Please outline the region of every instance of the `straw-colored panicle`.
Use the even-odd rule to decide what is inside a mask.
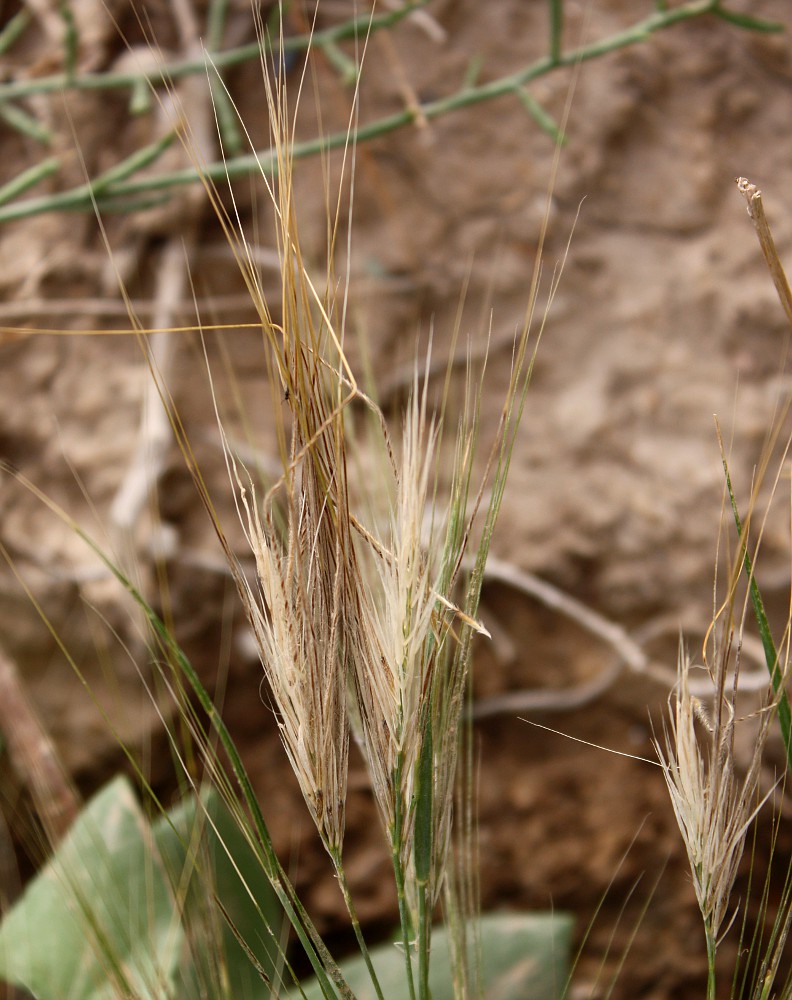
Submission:
[[[710,715],[691,693],[689,683],[690,661],[684,650],[680,650],[677,684],[669,706],[669,723],[665,730],[665,748],[656,740],[656,747],[690,863],[694,888],[709,940],[717,944],[729,907],[730,897],[749,826],[763,803],[757,799],[761,759],[771,712],[767,710],[758,714],[754,753],[747,772],[742,779],[736,773],[734,755],[734,732],[735,726],[734,687],[728,688],[726,671],[729,650],[727,645],[720,657],[715,682],[715,701]]]
[[[258,510],[254,493],[243,488],[240,494],[247,518],[250,544],[256,560],[258,592],[248,587],[244,598],[276,709],[282,739],[308,807],[329,851],[339,856],[343,840],[348,759],[348,730],[343,622],[343,563],[332,531],[322,530],[331,514],[316,487],[311,462],[305,462],[299,484],[289,482],[289,533],[284,543],[269,515]]]

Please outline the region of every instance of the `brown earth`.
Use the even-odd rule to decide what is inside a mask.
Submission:
[[[787,25],[786,35],[752,35],[709,17],[580,66],[551,206],[544,288],[574,229],[564,273],[543,336],[494,548],[501,561],[547,580],[633,635],[655,667],[643,675],[613,669],[615,652],[581,626],[501,581],[486,584],[483,615],[495,639],[479,646],[475,686],[478,701],[512,691],[558,691],[552,709],[511,711],[476,722],[480,767],[481,884],[484,908],[555,908],[575,913],[581,940],[605,893],[576,976],[574,996],[603,996],[618,972],[612,997],[690,997],[703,995],[704,948],[686,863],[659,769],[526,725],[518,715],[616,751],[652,758],[652,720],[660,720],[674,671],[680,624],[696,650],[709,621],[722,496],[722,470],[712,414],[719,415],[742,498],[779,406],[788,400],[787,328],[733,178],[744,174],[761,187],[782,258],[790,254],[792,219],[783,202],[792,188],[792,17],[786,0],[734,4]],[[208,681],[229,670],[224,712],[246,756],[279,845],[291,857],[321,931],[343,944],[341,901],[288,772],[218,546],[175,446],[165,443],[155,519],[146,503],[128,539],[112,506],[133,459],[147,374],[134,338],[8,334],[0,342],[0,454],[137,569],[147,593],[158,594],[157,555],[167,555],[167,605],[178,637]],[[356,166],[348,330],[355,367],[370,375],[393,415],[403,401],[416,342],[433,332],[433,356],[445,366],[464,288],[461,334],[479,351],[491,318],[492,346],[482,424],[485,437],[498,418],[514,332],[523,321],[555,147],[515,97],[503,97],[362,144]],[[169,764],[133,663],[142,643],[132,611],[73,532],[7,476],[0,480],[0,540],[124,738],[152,748],[155,780],[166,783]],[[361,81],[362,122],[455,92],[475,65],[482,81],[519,69],[545,52],[546,5],[515,0],[431,0],[424,14],[371,38]],[[128,324],[95,217],[50,213],[0,227],[0,324],[79,330]],[[239,323],[255,319],[223,236],[200,190],[176,193],[169,207],[105,220],[107,244],[145,323],[157,292],[174,297],[169,325],[194,321],[193,291],[180,272],[183,238],[204,322]],[[115,741],[11,570],[0,568],[0,635],[66,765],[86,792],[122,765]],[[118,94],[71,94],[26,105],[51,128],[63,165],[52,190],[106,168],[157,135],[156,113],[131,120]],[[200,345],[194,334],[171,338],[168,380],[184,424],[239,550]],[[359,760],[353,761],[346,851],[361,914],[373,934],[386,934],[396,919],[387,860]],[[240,392],[258,448],[272,452],[271,402],[259,335],[238,329],[207,346],[220,399]],[[322,53],[313,55],[297,131],[302,138],[346,127],[352,95]],[[651,3],[568,0],[566,43],[605,38],[652,11]],[[110,69],[124,49],[103,4],[73,0],[81,37],[79,71]],[[295,172],[305,251],[323,274],[325,215],[321,164],[302,160]],[[766,529],[760,574],[770,610],[783,616],[790,587],[788,531],[780,514]],[[6,73],[41,75],[60,66],[56,27],[42,15],[6,57]],[[253,64],[229,73],[229,87],[258,146],[267,134],[259,69]],[[245,231],[269,249],[271,219],[262,185],[237,184],[235,190]],[[203,156],[217,157],[204,80],[179,89]],[[166,2],[147,7],[158,44],[177,55],[192,42]],[[4,180],[42,158],[40,146],[2,125]],[[561,118],[573,75],[565,69],[538,80],[530,92],[549,113]],[[229,45],[253,37],[251,13],[242,2],[229,15]],[[585,706],[574,708],[568,692],[604,674],[611,679]],[[133,43],[141,32],[123,0],[111,10]],[[321,26],[348,18],[353,4],[320,4]],[[4,797],[17,835],[15,784],[5,764]],[[776,858],[784,868],[792,839],[782,828]],[[264,254],[263,281],[274,296],[279,286]],[[759,870],[770,839],[765,830],[756,846]],[[733,933],[724,947],[724,966],[734,959]]]

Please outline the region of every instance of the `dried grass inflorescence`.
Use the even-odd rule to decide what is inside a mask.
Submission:
[[[243,527],[256,563],[256,582],[247,580],[214,518],[256,639],[283,743],[320,836],[334,863],[345,900],[353,911],[342,863],[350,731],[361,747],[391,852],[407,963],[416,926],[423,974],[427,972],[431,911],[442,890],[453,892],[445,873],[450,851],[464,700],[473,634],[486,631],[475,621],[485,562],[500,504],[531,367],[527,335],[539,275],[536,271],[525,326],[519,334],[501,418],[477,487],[472,484],[482,386],[469,370],[453,442],[440,449],[447,422],[448,379],[438,410],[430,410],[427,380],[415,379],[397,444],[379,407],[359,388],[344,347],[345,285],[334,278],[332,261],[339,228],[339,209],[327,208],[327,264],[321,282],[314,282],[301,251],[293,182],[291,125],[277,66],[274,81],[265,73],[276,181],[263,178],[272,201],[281,271],[280,319],[274,321],[262,290],[253,255],[233,216],[214,201],[262,324],[275,406],[275,424],[283,473],[276,483],[257,487],[226,442],[229,470]],[[440,491],[437,455],[450,455],[448,492]]]
[[[405,868],[411,855],[418,766],[435,692],[435,673],[456,609],[451,601],[457,573],[442,572],[450,559],[445,532],[423,533],[426,520],[434,521],[436,426],[427,414],[426,392],[416,387],[405,417],[400,449],[393,446],[382,414],[356,386],[333,320],[334,303],[317,294],[301,256],[291,192],[290,164],[285,146],[276,195],[282,261],[283,322],[275,326],[250,271],[250,282],[274,358],[273,370],[284,386],[291,419],[279,425],[284,472],[279,482],[261,498],[231,457],[243,522],[257,564],[256,588],[237,577],[257,641],[285,747],[309,809],[330,853],[339,858],[343,839],[350,718],[363,748],[376,799],[393,849]],[[345,416],[349,402],[362,399],[374,429],[365,441],[353,436]],[[356,479],[353,512],[347,464],[357,459],[381,464]],[[456,568],[467,535],[460,535],[451,546]],[[440,801],[443,816],[451,806]],[[443,797],[454,792],[450,782]]]
[[[367,539],[359,546],[367,584],[362,604],[363,622],[368,648],[354,664],[356,707],[376,797],[387,828],[392,828],[400,810],[404,818],[412,796],[413,774],[421,743],[421,710],[428,697],[433,657],[427,646],[431,639],[437,600],[433,592],[433,551],[423,547],[422,532],[434,455],[435,429],[425,426],[425,412],[414,401],[405,422],[400,467],[394,470],[395,497],[387,497],[382,523],[374,526],[376,546]]]
[[[741,778],[737,773],[734,754],[735,727],[738,723],[735,710],[738,670],[728,677],[731,641],[727,641],[719,652],[713,677],[715,696],[711,714],[690,691],[689,678],[692,663],[684,649],[680,649],[677,684],[670,701],[668,725],[665,729],[665,747],[657,740],[656,747],[689,860],[696,897],[703,917],[708,941],[717,945],[729,909],[730,897],[750,824],[763,804],[758,795],[762,756],[768,729],[773,714],[767,706],[755,716],[756,731],[752,758],[746,772]]]

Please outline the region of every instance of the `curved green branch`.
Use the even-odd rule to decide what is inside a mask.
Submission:
[[[550,0],[551,32],[550,52],[525,68],[480,85],[466,84],[450,95],[359,126],[351,136],[345,130],[295,144],[290,153],[295,160],[342,148],[352,141],[359,143],[372,140],[418,121],[430,121],[470,106],[505,96],[516,96],[525,106],[527,85],[558,68],[574,66],[646,40],[651,35],[681,22],[709,15],[750,31],[782,32],[782,25],[727,10],[720,0],[693,0],[671,10],[658,5],[652,14],[619,33],[564,53],[560,51],[561,18],[558,0]],[[111,209],[114,198],[127,202],[131,198],[203,181],[222,182],[249,176],[258,172],[273,175],[277,169],[276,155],[271,149],[237,156],[201,167],[193,167],[132,180],[128,169],[111,184],[103,177],[101,190],[103,206]],[[53,211],[85,211],[94,208],[97,180],[62,192],[12,202],[0,208],[0,223]],[[422,4],[416,3],[374,18],[360,18],[310,36],[302,35],[283,41],[283,52],[326,46],[332,50],[338,41],[358,36],[369,28],[388,28]],[[75,89],[130,87],[140,82],[140,74],[107,74],[82,77],[68,84]],[[63,77],[0,85],[0,101],[19,93],[46,92],[66,85]],[[152,83],[206,70],[205,62],[186,61],[158,69],[147,77]],[[218,70],[260,54],[258,43],[211,57]],[[534,117],[543,121],[543,128],[552,132],[551,118],[533,100],[528,108]]]

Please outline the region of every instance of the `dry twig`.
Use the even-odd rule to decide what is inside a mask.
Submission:
[[[31,793],[35,807],[47,833],[53,843],[59,841],[66,832],[80,809],[79,799],[61,765],[52,742],[26,695],[16,666],[6,654],[0,649],[0,730],[6,739],[10,757],[15,770]]]

